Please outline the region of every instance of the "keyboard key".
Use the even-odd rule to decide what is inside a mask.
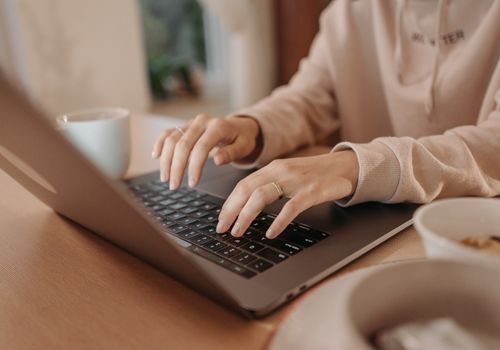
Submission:
[[[165,221],[161,223],[161,226],[166,228],[170,228],[179,225],[175,222],[165,222]]]
[[[168,196],[173,192],[171,191],[167,188],[166,190],[163,190],[159,192],[159,194],[164,196]]]
[[[217,205],[215,205],[211,203],[206,203],[201,206],[201,209],[209,211],[217,207],[215,206]]]
[[[151,192],[147,192],[142,194],[141,193],[140,198],[144,200],[148,200],[150,198],[155,196],[156,194]]]
[[[162,205],[158,204],[154,205],[151,207],[151,211],[152,210],[156,212],[160,211],[161,210],[166,208]]]
[[[225,241],[233,237],[229,232],[225,232],[227,233],[217,234],[215,235],[214,238],[221,241]]]
[[[196,231],[187,229],[178,233],[178,236],[184,239],[189,240],[194,237],[200,234]]]
[[[303,250],[298,246],[288,242],[282,240],[278,238],[279,239],[270,240],[269,245],[289,255],[293,255]]]
[[[199,210],[199,211],[193,213],[192,215],[197,218],[201,218],[206,216],[210,214],[208,212],[203,210]]]
[[[203,222],[213,223],[218,221],[218,216],[213,215],[209,215],[204,217],[201,218],[201,220],[205,221]]]
[[[330,236],[328,235],[330,234],[316,230],[315,230],[307,226],[298,224],[291,224],[293,225],[289,225],[285,231],[285,233],[299,233],[305,236],[315,240],[318,241],[326,238]]]
[[[213,253],[201,248],[194,246],[188,248],[194,253],[204,258],[225,268],[242,276],[246,278],[250,278],[255,276],[255,272],[249,270],[243,267],[237,265],[224,258],[218,256]]]
[[[218,250],[218,254],[224,257],[229,258],[238,255],[242,253],[242,251],[238,249],[233,247],[227,246],[227,247],[219,251]]]
[[[198,222],[195,218],[196,221],[195,221],[191,224],[188,226],[193,229],[199,230],[206,226],[207,226],[207,224],[199,221]]]
[[[145,185],[150,191],[155,192],[159,192],[163,190],[164,190],[165,186],[163,185],[158,185],[150,183]]]
[[[175,234],[187,229],[187,227],[182,225],[176,225],[174,226],[173,226],[169,228],[170,232],[174,233]]]
[[[265,247],[261,244],[250,242],[242,246],[241,247],[241,248],[251,253],[254,253],[259,251]]]
[[[171,209],[164,209],[162,210],[157,212],[158,215],[165,216],[169,215],[174,213],[175,211]]]
[[[259,256],[275,263],[278,263],[288,258],[286,254],[279,252],[270,248],[266,248],[256,253]]]
[[[179,223],[183,224],[184,225],[190,225],[198,221],[194,218],[186,217],[184,218],[180,220],[179,219]]]
[[[188,203],[194,200],[196,198],[192,197],[194,196],[188,195],[180,199],[180,201],[184,203]]]
[[[181,187],[176,190],[179,193],[188,194],[192,192],[193,190],[186,187]]]
[[[244,237],[251,240],[257,237],[262,236],[262,233],[256,231],[251,229],[249,229],[244,233],[243,237]]]
[[[216,232],[216,227],[211,225],[208,225],[200,229],[200,231],[206,234],[210,235],[214,235]]]
[[[240,254],[235,256],[230,259],[242,265],[246,265],[251,262],[258,258],[248,253],[242,253]]]
[[[224,266],[228,266],[233,263],[228,260],[219,256],[218,256],[213,253],[201,248],[194,246],[192,246],[188,249],[190,250],[194,253],[207,259],[219,265]]]
[[[227,244],[224,243],[219,241],[213,240],[209,242],[204,244],[203,246],[212,251],[217,251],[227,247]]]
[[[245,238],[241,237],[233,237],[229,239],[228,238],[228,243],[230,243],[230,244],[238,247],[243,245],[249,242],[250,241]]]
[[[197,208],[196,208],[189,206],[187,207],[186,207],[180,210],[180,212],[181,212],[188,215],[192,213],[197,211]]]
[[[157,203],[165,199],[164,197],[160,195],[161,196],[155,196],[150,198],[149,200],[153,202]]]
[[[175,200],[179,200],[179,199],[184,197],[184,194],[182,193],[180,193],[176,192],[178,193],[174,193],[170,195],[169,194],[169,198]]]
[[[258,216],[257,220],[264,223],[269,227],[272,223],[275,218],[275,217],[268,214],[264,214],[259,216]]]
[[[228,269],[241,275],[247,278],[250,278],[256,275],[256,273],[252,271],[240,266],[235,264],[232,264],[228,266]]]
[[[316,243],[317,241],[302,234],[298,233],[295,233],[285,232],[279,237],[291,243],[302,246],[303,247],[309,247]]]
[[[198,199],[200,199],[206,197],[207,195],[203,193],[197,192],[193,194],[194,197]]]
[[[252,228],[260,232],[265,232],[267,230],[268,226],[263,222],[256,220],[258,221],[253,221],[250,226]]]
[[[187,204],[183,203],[177,203],[170,205],[169,208],[175,210],[179,210],[187,206]]]
[[[273,266],[274,265],[262,259],[258,259],[258,260],[252,262],[247,265],[250,268],[257,271],[262,272]]]
[[[261,235],[253,238],[252,239],[253,242],[256,242],[264,244],[269,244],[273,241],[269,239],[267,239],[265,235]]]
[[[174,203],[175,203],[175,201],[170,199],[166,199],[161,201],[158,203],[164,206],[168,206]]]
[[[212,240],[210,237],[202,234],[199,235],[189,240],[194,244],[199,245],[202,245],[211,242]]]
[[[167,220],[173,221],[177,221],[182,219],[186,217],[186,215],[177,212],[177,213],[172,214],[168,216],[167,215]]]
[[[196,200],[192,201],[191,203],[189,203],[191,206],[198,207],[204,204],[205,204],[205,202],[201,200]]]

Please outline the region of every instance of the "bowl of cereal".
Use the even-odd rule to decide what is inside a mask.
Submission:
[[[486,264],[500,269],[500,199],[490,198],[474,198],[470,197],[439,200],[421,207],[416,212],[414,216],[414,226],[421,237],[428,257],[452,259],[476,263]]]

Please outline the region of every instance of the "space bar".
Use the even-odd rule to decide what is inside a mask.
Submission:
[[[246,278],[254,277],[255,273],[247,269],[235,264],[224,258],[218,256],[214,254],[203,249],[193,245],[188,249],[196,254],[209,260],[225,268]]]
[[[219,265],[224,266],[228,266],[230,263],[230,261],[225,259],[205,250],[193,245],[188,249],[190,250],[196,254],[205,258]]]

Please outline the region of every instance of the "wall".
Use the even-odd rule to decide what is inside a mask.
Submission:
[[[15,16],[16,38],[10,37],[10,48],[20,44],[24,62],[16,60],[15,64],[22,64],[21,70],[26,75],[27,87],[33,98],[38,101],[45,110],[54,115],[71,110],[96,106],[122,106],[137,111],[143,111],[149,108],[150,100],[146,72],[139,9],[135,0],[35,0],[0,0],[11,5],[11,16]]]

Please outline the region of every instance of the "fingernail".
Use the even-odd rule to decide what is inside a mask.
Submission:
[[[270,229],[269,228],[266,232],[265,236],[267,236],[265,237],[269,239],[273,239],[275,238],[275,234],[274,231],[273,231]]]
[[[170,182],[169,187],[170,190],[176,190],[178,186],[178,184],[177,180],[172,179]]]
[[[226,229],[225,228],[224,221],[219,219],[218,223],[216,227],[216,232],[219,233],[224,233]]]
[[[153,151],[151,155],[153,159],[154,157],[154,159],[157,158],[157,154],[156,151]]]
[[[165,177],[163,173],[161,173],[160,176],[160,180],[161,182],[165,182],[166,181]]]
[[[214,161],[216,165],[220,165],[222,164],[224,160],[222,156],[219,156],[215,157]]]
[[[233,227],[231,231],[231,235],[236,236],[237,236],[239,232],[240,224],[239,222],[236,222]]]
[[[196,180],[194,176],[190,176],[189,179],[189,185],[190,187],[194,187],[196,184]]]

